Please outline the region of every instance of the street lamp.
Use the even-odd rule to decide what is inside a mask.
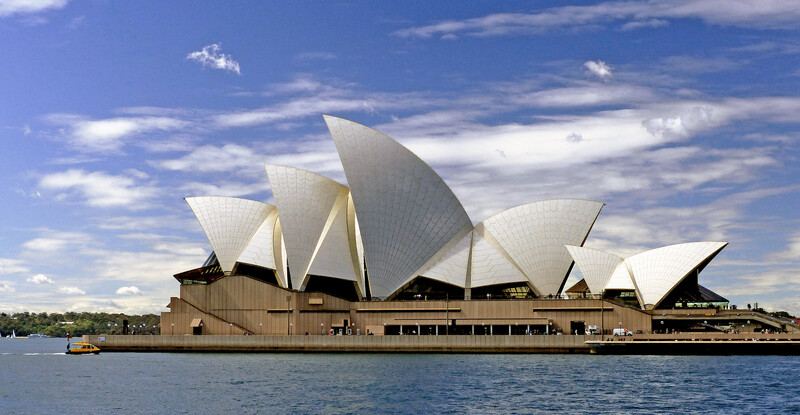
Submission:
[[[171,335],[174,335],[174,323],[171,323]]]
[[[232,323],[229,323],[229,335],[232,335]]]
[[[601,340],[604,333],[604,290],[601,290],[600,294],[601,318],[601,331],[600,329]]]
[[[446,331],[446,335],[449,336],[449,327],[450,323],[449,318],[449,291],[447,294],[446,292],[445,307],[446,316],[445,321]]]
[[[292,297],[291,295],[287,295],[286,297],[287,305],[287,335],[291,335],[291,325],[290,320],[291,310],[290,306]]]
[[[263,334],[263,326],[261,322],[259,324],[259,334]]]
[[[321,329],[321,335],[324,335],[324,323],[320,323]]]

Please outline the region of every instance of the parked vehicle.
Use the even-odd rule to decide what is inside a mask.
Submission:
[[[613,331],[613,335],[616,336],[632,336],[633,334],[634,333],[629,330],[624,328],[614,328]]]

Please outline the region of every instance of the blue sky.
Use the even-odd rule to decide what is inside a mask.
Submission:
[[[272,201],[263,166],[265,162],[298,166],[345,182],[342,168],[321,116],[325,112],[377,128],[397,139],[434,167],[457,194],[475,223],[516,204],[551,198],[586,198],[607,203],[585,246],[628,255],[669,244],[717,239],[731,243],[700,276],[700,282],[743,307],[747,302],[800,314],[800,189],[798,161],[800,138],[800,6],[799,2],[712,0],[645,2],[419,2],[128,2],[49,0],[0,0],[0,311],[59,311],[160,312],[179,288],[172,274],[199,266],[211,250],[183,196],[226,195]]]

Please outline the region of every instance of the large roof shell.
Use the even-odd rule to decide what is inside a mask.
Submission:
[[[362,237],[372,296],[385,299],[411,278],[439,251],[471,222],[464,208],[448,186],[429,166],[410,151],[383,133],[354,122],[331,116],[324,116],[326,122],[341,159],[355,205]]]
[[[575,199],[554,199],[525,204],[504,211],[489,218],[482,222],[486,229],[497,241],[508,254],[513,261],[525,274],[539,296],[557,295],[563,286],[573,262],[572,258],[564,245],[582,246],[603,206],[600,202]]]
[[[322,242],[309,270],[309,274],[344,279],[359,282],[359,278],[350,255],[350,242],[348,233],[347,208],[343,206],[338,208],[336,215],[331,225]]]
[[[473,240],[469,287],[475,288],[492,285],[521,282],[529,282],[524,273],[515,266],[513,262],[491,235],[486,232],[483,226],[479,224],[473,233]]]
[[[278,259],[282,257],[280,250],[282,245],[282,241],[278,224],[278,217],[277,208],[272,210],[253,237],[238,259],[238,262],[278,270]],[[282,276],[286,274],[284,268],[279,273],[279,283],[283,288],[288,286]]]
[[[466,282],[470,252],[472,241],[472,230],[471,227],[463,232],[458,234],[433,257],[426,266],[424,270],[418,273],[421,276],[440,281],[463,288],[466,288]]]
[[[265,203],[246,199],[230,197],[209,196],[205,197],[189,197],[185,198],[201,225],[217,257],[224,274],[230,274],[236,262],[253,237],[276,206]]]
[[[348,188],[327,177],[305,170],[291,167],[269,164],[265,166],[280,218],[284,241],[286,245],[288,264],[294,290],[303,290],[308,281],[309,269],[322,244],[323,240],[340,210],[347,204]],[[342,249],[347,250],[347,244]]]
[[[626,263],[633,277],[642,302],[645,308],[654,308],[682,281],[690,274],[709,261],[726,246],[728,242],[692,242],[667,246],[643,252],[626,259]]]
[[[618,256],[604,251],[589,248],[574,246],[566,246],[566,248],[574,260],[584,278],[591,293],[598,294],[609,288],[609,283],[615,275],[620,274],[616,277],[619,281],[613,285],[619,285],[627,275],[628,284],[632,290],[634,287],[624,262],[624,258]],[[613,289],[624,289],[616,287]]]

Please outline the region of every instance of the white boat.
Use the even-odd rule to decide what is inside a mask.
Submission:
[[[32,333],[27,336],[29,339],[34,338],[49,338],[50,336],[42,334],[36,333]]]

